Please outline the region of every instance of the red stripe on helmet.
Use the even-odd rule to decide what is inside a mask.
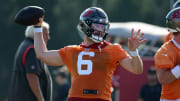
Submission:
[[[172,15],[172,19],[176,18],[180,18],[180,14],[179,11],[177,11]]]
[[[84,14],[83,17],[87,17],[88,16],[94,11],[92,10],[90,10]]]

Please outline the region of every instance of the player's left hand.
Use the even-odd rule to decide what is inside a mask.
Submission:
[[[132,37],[128,38],[128,47],[130,51],[136,51],[136,50],[140,45],[141,44],[147,41],[145,40],[147,39],[142,39],[142,38],[144,34],[145,33],[140,33],[141,29],[140,31],[140,28],[134,36],[134,28],[132,28],[131,32],[131,36]]]

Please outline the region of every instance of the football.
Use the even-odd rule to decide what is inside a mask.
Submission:
[[[43,8],[36,6],[28,6],[26,7],[25,7],[19,10],[16,15],[15,18],[15,23],[25,26],[28,26],[37,24],[39,22],[39,18],[44,16],[45,10]]]

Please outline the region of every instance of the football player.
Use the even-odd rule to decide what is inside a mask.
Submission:
[[[172,39],[173,39],[173,32],[169,31],[169,32],[165,37],[164,42],[166,42]],[[178,0],[172,5],[172,9],[174,9],[178,7],[180,7],[180,0]]]
[[[120,45],[116,44],[111,44],[105,41],[109,27],[109,22],[107,14],[100,8],[95,7],[91,7],[84,10],[80,16],[80,21],[78,26],[84,35],[84,41],[79,45],[67,46],[58,50],[47,50],[46,45],[44,44],[41,27],[42,18],[39,19],[40,23],[36,24],[34,28],[35,34],[35,50],[38,58],[50,65],[54,66],[67,65],[68,69],[71,74],[71,80],[72,84],[69,92],[68,101],[111,101],[111,90],[112,76],[117,64],[120,63],[121,66],[130,72],[137,74],[141,74],[143,71],[143,64],[137,49],[139,45],[146,41],[141,39],[144,34],[140,33],[140,29],[134,36],[134,29],[132,29],[131,36],[128,41],[128,44],[130,55],[123,49],[122,49]],[[123,33],[126,34],[128,33]]]
[[[162,45],[160,49],[157,52],[154,58],[155,58],[155,62],[157,74],[159,80],[162,85],[161,98],[161,100],[159,101],[180,101],[180,7],[173,9],[167,14],[166,18],[166,22],[169,29],[169,31],[173,33],[174,38],[169,41],[168,41]]]

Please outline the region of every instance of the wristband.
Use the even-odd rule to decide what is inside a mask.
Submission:
[[[176,79],[180,78],[180,66],[178,65],[176,65],[172,70],[171,68],[171,72],[175,77]]]
[[[35,27],[33,28],[34,32],[42,32],[42,27]]]
[[[136,48],[136,51],[129,51],[130,55],[133,57],[139,56],[138,50]]]

